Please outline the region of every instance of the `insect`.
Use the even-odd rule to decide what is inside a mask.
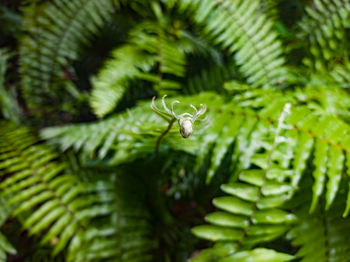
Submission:
[[[162,104],[166,112],[163,112],[155,106],[155,97],[153,97],[151,105],[151,109],[160,116],[167,120],[169,122],[173,122],[175,119],[179,121],[178,122],[180,127],[180,132],[183,137],[183,138],[187,138],[192,134],[193,130],[193,125],[196,120],[202,115],[206,112],[206,105],[200,104],[201,107],[199,111],[197,108],[191,104],[190,107],[194,109],[194,114],[186,113],[188,112],[178,115],[176,114],[174,110],[174,106],[176,103],[180,103],[180,102],[176,100],[171,103],[171,110],[166,106],[165,101],[165,97],[168,95],[164,95],[162,98]]]

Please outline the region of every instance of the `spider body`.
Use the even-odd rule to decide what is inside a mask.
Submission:
[[[193,124],[191,119],[180,118],[179,121],[180,128],[180,132],[183,137],[183,138],[187,138],[192,134],[193,130]]]
[[[199,116],[203,115],[206,111],[206,105],[201,104],[201,109],[197,111],[197,108],[191,104],[190,106],[194,109],[195,113],[193,114],[187,113],[187,112],[180,115],[177,115],[174,111],[174,104],[179,103],[181,103],[180,102],[176,100],[171,103],[171,112],[169,109],[166,105],[165,103],[165,99],[166,95],[165,94],[162,98],[162,104],[164,108],[165,112],[162,111],[157,108],[155,104],[155,97],[153,97],[151,105],[152,110],[165,119],[169,122],[174,121],[172,120],[177,119],[180,127],[180,132],[183,138],[188,138],[193,132],[193,125]]]

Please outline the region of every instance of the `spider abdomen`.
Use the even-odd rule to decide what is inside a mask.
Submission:
[[[193,130],[193,124],[191,120],[189,119],[180,119],[179,122],[180,127],[180,131],[181,135],[185,138],[187,138],[192,134]]]

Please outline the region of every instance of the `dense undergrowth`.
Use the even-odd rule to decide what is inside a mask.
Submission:
[[[349,231],[350,227],[350,97],[349,93],[350,77],[349,48],[350,0],[154,0],[150,1],[96,0],[19,0],[0,3],[0,261],[119,261],[201,262],[256,261],[310,261],[339,262],[350,261]],[[154,96],[156,106],[162,113],[150,107]],[[196,108],[202,108],[195,120]]]

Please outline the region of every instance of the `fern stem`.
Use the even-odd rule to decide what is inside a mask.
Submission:
[[[161,141],[165,135],[169,132],[173,125],[176,119],[174,117],[169,123],[167,129],[166,128],[158,138],[156,144],[156,156],[158,156],[160,145]]]

